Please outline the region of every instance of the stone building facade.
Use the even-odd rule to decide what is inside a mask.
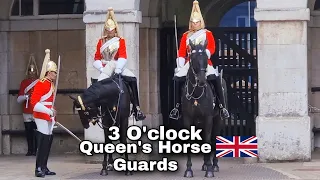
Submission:
[[[51,57],[54,61],[60,54],[62,59],[62,67],[59,88],[64,89],[81,89],[89,86],[91,77],[96,77],[98,72],[92,66],[95,44],[100,36],[108,7],[114,7],[122,35],[127,39],[128,63],[127,67],[135,73],[139,80],[139,91],[141,99],[141,106],[148,118],[141,123],[150,127],[156,127],[163,123],[160,106],[159,80],[160,72],[159,64],[161,60],[159,52],[160,40],[159,31],[164,24],[173,20],[174,14],[178,15],[178,27],[187,25],[192,5],[192,0],[119,0],[115,1],[95,0],[85,0],[85,10],[83,14],[55,14],[41,15],[41,0],[32,0],[33,8],[31,15],[17,16],[12,16],[11,10],[14,4],[13,0],[1,0],[0,5],[0,123],[0,130],[23,130],[23,124],[20,107],[16,102],[16,96],[8,94],[9,90],[18,89],[20,82],[23,78],[30,53],[34,53],[39,67],[43,61],[45,49],[51,49]],[[257,22],[258,34],[259,96],[259,115],[256,120],[257,135],[259,139],[259,148],[260,160],[264,161],[273,160],[293,160],[297,159],[310,160],[312,150],[316,147],[320,147],[320,136],[313,133],[312,127],[320,127],[319,114],[308,112],[308,104],[320,108],[320,98],[319,93],[311,93],[311,87],[320,86],[319,70],[320,66],[318,59],[320,46],[318,42],[320,35],[320,14],[318,10],[314,10],[316,0],[256,0],[257,5],[254,16]],[[227,11],[245,0],[201,0],[200,4],[207,26],[217,26],[220,20]],[[77,115],[72,113],[72,101],[65,95],[57,95],[57,107],[59,121],[67,127],[75,131],[83,131]],[[26,152],[24,137],[11,134],[0,133],[0,154],[18,154]],[[77,152],[78,148],[77,143],[73,138],[68,136],[58,135],[52,150],[58,153]],[[102,131],[96,126],[84,131],[83,138],[97,142],[103,141]]]

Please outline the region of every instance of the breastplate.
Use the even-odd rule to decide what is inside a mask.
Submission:
[[[193,42],[195,45],[202,44],[203,45],[206,39],[206,33],[202,33],[202,34],[193,40]]]
[[[113,59],[114,59],[114,57],[118,50],[120,46],[120,45],[119,41],[116,41],[112,43],[106,48],[105,49],[102,53],[103,56],[105,60],[109,61]]]

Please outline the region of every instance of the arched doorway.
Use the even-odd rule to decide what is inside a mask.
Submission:
[[[206,28],[214,33],[216,41],[216,52],[211,58],[219,68],[219,70],[223,70],[223,76],[226,82],[227,87],[229,112],[231,113],[231,118],[225,122],[225,127],[222,135],[255,135],[255,125],[254,121],[258,111],[257,104],[258,104],[257,81],[258,72],[257,69],[257,55],[256,51],[257,43],[257,32],[256,25],[253,18],[253,10],[255,6],[255,1],[245,2],[238,0],[228,2],[234,6],[227,5],[221,1],[212,6],[212,9],[219,9],[219,4],[222,7],[220,12],[215,11],[215,16],[221,17],[219,21],[215,18],[209,19],[212,10],[207,10],[205,17],[206,24],[210,24]],[[161,58],[160,64],[161,70],[160,82],[161,106],[164,126],[177,129],[181,128],[181,121],[175,121],[167,118],[174,104],[173,100],[174,96],[173,82],[172,80],[174,72],[176,55],[175,32],[174,26],[162,28],[160,36],[161,40],[160,52]],[[188,30],[188,27],[180,27],[177,29],[178,39],[178,44],[183,33]],[[221,24],[215,26],[212,24]]]

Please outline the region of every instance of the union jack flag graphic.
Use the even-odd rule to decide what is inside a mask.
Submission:
[[[258,156],[258,152],[257,137],[255,136],[216,136],[216,157],[256,157]]]

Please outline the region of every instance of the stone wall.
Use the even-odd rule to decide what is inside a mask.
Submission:
[[[30,53],[34,53],[39,73],[40,73],[45,53],[45,49],[51,49],[51,60],[57,62],[58,56],[61,55],[61,66],[58,89],[82,89],[86,88],[85,57],[85,34],[84,30],[66,30],[64,31],[41,31],[9,32],[8,37],[9,41],[8,46],[8,74],[9,78],[8,85],[10,90],[19,89],[20,82],[25,78],[26,67],[29,60]],[[78,115],[74,115],[72,108],[73,107],[71,99],[66,95],[57,94],[56,105],[58,114],[57,118],[59,122],[71,130],[79,131],[83,130]],[[22,106],[16,102],[17,95],[10,95],[8,107],[9,114],[8,118],[3,119],[3,129],[18,130],[24,130],[24,126],[22,116]],[[5,154],[18,154],[26,152],[26,141],[24,137],[8,136],[4,140],[3,145],[7,147]],[[53,152],[72,152],[79,151],[75,140],[68,135],[68,137],[55,136]]]
[[[319,44],[320,38],[320,11],[313,11],[311,14],[311,20],[309,24],[309,31],[308,31],[310,39],[308,48],[310,56],[309,57],[310,64],[309,69],[310,73],[310,88],[313,87],[320,87],[320,42]],[[314,125],[316,128],[320,128],[320,92],[316,92],[312,93],[310,92],[309,100],[310,100],[309,104],[316,108],[312,109],[312,116],[314,120]],[[314,136],[314,147],[320,148],[320,134],[317,132]]]
[[[309,161],[311,157],[312,120],[309,115],[308,110],[308,96],[309,92],[308,67],[308,40],[307,36],[308,22],[310,18],[310,10],[306,6],[308,2],[304,0],[290,1],[293,3],[288,3],[285,1],[272,0],[268,1],[258,0],[255,12],[255,18],[258,22],[258,54],[259,58],[258,62],[259,74],[259,115],[256,120],[259,157],[260,161],[279,161],[296,160]]]

